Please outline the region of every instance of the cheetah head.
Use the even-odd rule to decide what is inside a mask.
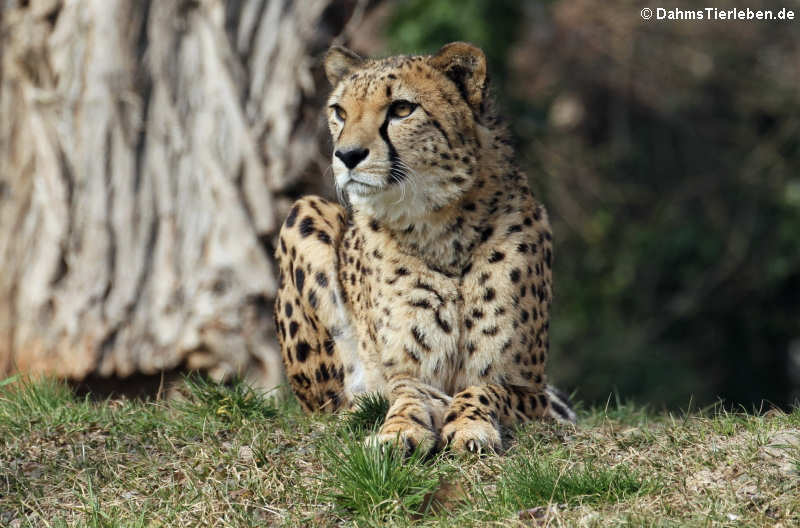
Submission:
[[[332,167],[337,188],[355,209],[399,225],[412,222],[456,202],[474,183],[479,152],[478,123],[487,88],[486,60],[482,51],[471,44],[456,42],[444,46],[437,54],[430,56],[396,56],[383,59],[363,59],[351,51],[341,47],[330,48],[325,59],[325,71],[333,87],[328,103],[329,126],[333,141]]]

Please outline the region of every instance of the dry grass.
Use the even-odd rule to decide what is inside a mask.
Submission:
[[[583,412],[577,430],[538,422],[516,432],[504,456],[460,458],[446,453],[405,468],[403,459],[381,461],[360,446],[365,431],[348,428],[342,418],[304,416],[293,402],[276,405],[237,386],[221,389],[196,384],[186,389],[186,399],[150,402],[78,400],[59,383],[44,381],[33,384],[0,384],[0,526],[366,526],[800,526],[800,408],[789,414],[775,412],[760,416],[713,411],[685,416],[656,415],[628,406]]]

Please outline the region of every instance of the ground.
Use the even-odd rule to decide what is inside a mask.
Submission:
[[[458,456],[446,453],[424,460],[369,449],[361,441],[379,410],[371,409],[351,418],[304,415],[292,399],[275,405],[241,385],[222,387],[196,379],[183,392],[186,397],[146,402],[117,399],[94,401],[74,397],[64,386],[47,380],[21,387],[18,382],[0,385],[0,526],[372,526],[797,526],[800,522],[800,408],[788,414],[773,411],[762,415],[716,411],[662,414],[626,404],[580,411],[578,427],[533,422],[511,436],[505,456]]]

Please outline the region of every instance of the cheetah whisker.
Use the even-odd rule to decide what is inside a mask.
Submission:
[[[402,174],[404,182],[400,199],[392,205],[397,205],[406,199],[406,189],[410,184],[412,192],[412,198],[416,198],[417,192],[417,182],[418,178],[416,173],[404,162],[398,159],[396,162]]]
[[[334,176],[334,186],[338,201],[343,205],[347,205],[349,202],[345,196],[344,191],[336,181]],[[332,164],[329,164],[325,171],[324,170],[323,178],[327,178],[329,171],[333,176],[333,171]]]

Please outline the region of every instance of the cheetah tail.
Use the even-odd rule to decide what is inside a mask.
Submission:
[[[556,420],[563,423],[567,423],[576,424],[576,415],[571,406],[568,395],[552,385],[547,385],[545,391],[549,401],[549,415]]]

